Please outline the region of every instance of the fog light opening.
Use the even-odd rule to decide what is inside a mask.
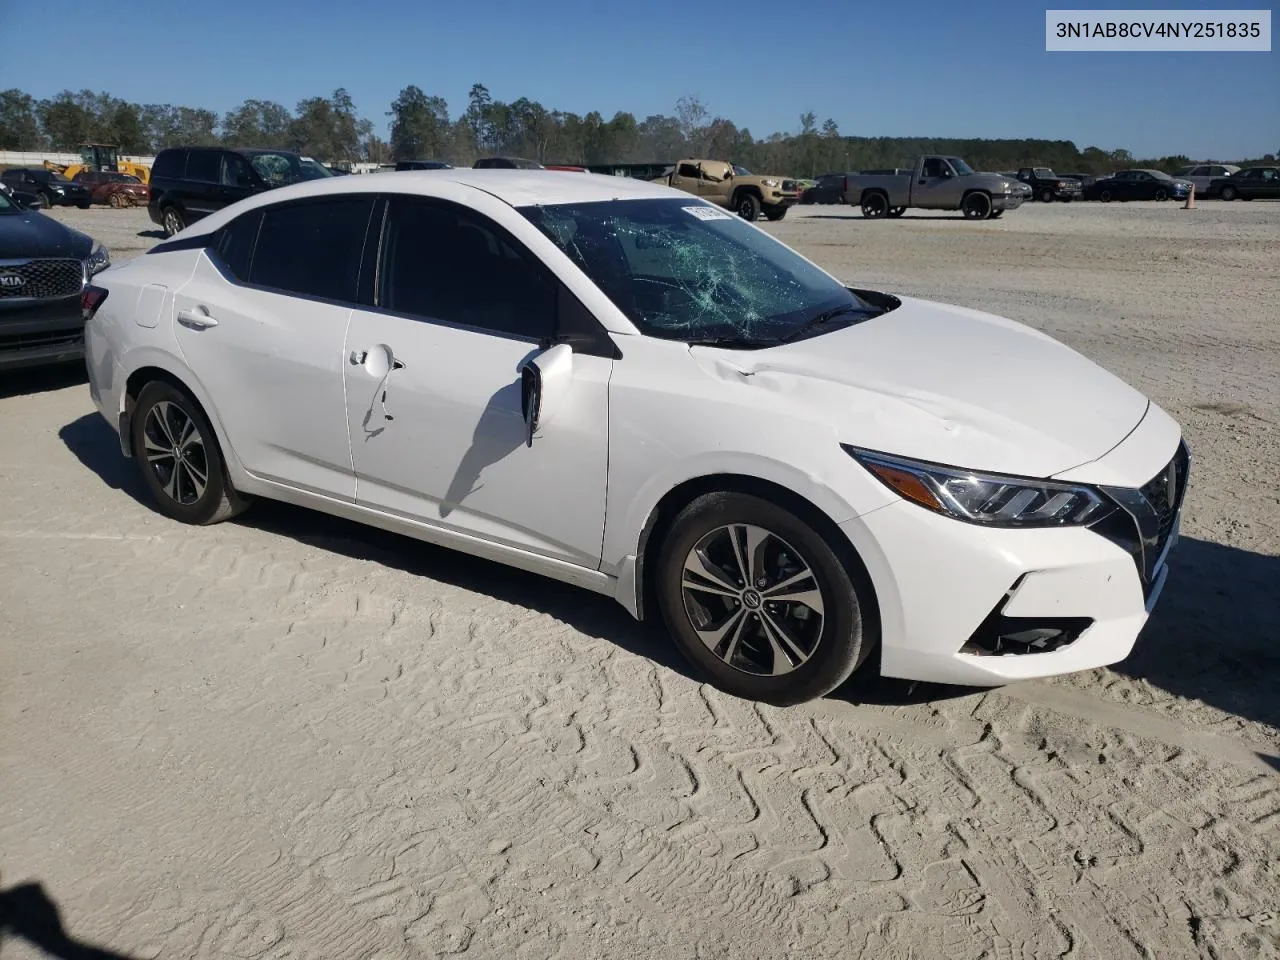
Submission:
[[[1009,617],[1001,612],[1016,590],[1016,583],[980,625],[961,649],[961,653],[976,656],[1013,656],[1048,653],[1062,650],[1077,640],[1095,622],[1090,617]]]

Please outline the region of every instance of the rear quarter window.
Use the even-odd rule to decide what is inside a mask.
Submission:
[[[238,217],[220,230],[214,248],[224,270],[238,280],[247,281],[250,276],[253,254],[262,219],[262,211],[256,210]]]

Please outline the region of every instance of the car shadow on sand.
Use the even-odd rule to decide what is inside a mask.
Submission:
[[[64,927],[59,908],[39,883],[28,883],[0,890],[0,954],[6,940],[21,940],[38,949],[45,955],[62,960],[131,960],[127,956],[90,945],[72,938]]]
[[[160,229],[141,230],[135,235],[140,238],[158,240],[162,241],[168,239],[167,233]]]
[[[32,395],[85,385],[87,381],[87,374],[83,359],[54,365],[9,371],[0,376],[0,400],[21,395]]]
[[[1197,700],[1246,719],[1280,727],[1280,698],[1274,694],[1280,671],[1280,609],[1274,601],[1275,584],[1280,582],[1280,556],[1269,556],[1184,536],[1172,554],[1166,590],[1129,658],[1110,669],[1184,698]],[[701,680],[653,619],[637,623],[611,598],[496,563],[306,509],[261,500],[235,522],[359,560],[367,560],[547,614],[588,635],[606,640],[685,676]],[[122,456],[114,431],[95,413],[66,424],[58,434],[71,452],[109,486],[150,507],[150,499],[133,463]],[[976,689],[878,677],[873,653],[868,665],[830,696],[851,702],[891,705],[923,704],[973,694]]]

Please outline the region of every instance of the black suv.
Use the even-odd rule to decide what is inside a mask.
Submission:
[[[1056,199],[1066,202],[1082,198],[1082,184],[1071,177],[1059,176],[1049,167],[1033,167],[1031,168],[1021,168],[1016,175],[1016,179],[1031,187],[1034,196],[1042,202],[1052,202]]]
[[[333,176],[330,170],[314,159],[285,150],[205,147],[164,149],[157,155],[151,170],[148,211],[152,221],[162,226],[166,235],[171,236],[203,217],[238,201],[271,188]]]
[[[92,201],[91,193],[85,185],[74,183],[61,174],[42,168],[9,168],[0,173],[0,179],[15,191],[38,196],[46,208],[58,205],[73,205],[88,210]]]

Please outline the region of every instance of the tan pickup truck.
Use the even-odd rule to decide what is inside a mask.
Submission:
[[[799,187],[794,179],[771,175],[756,175],[742,167],[722,161],[687,159],[677,163],[670,172],[650,181],[663,183],[731,210],[748,221],[755,221],[763,211],[769,221],[782,220],[788,209],[799,201]]]

